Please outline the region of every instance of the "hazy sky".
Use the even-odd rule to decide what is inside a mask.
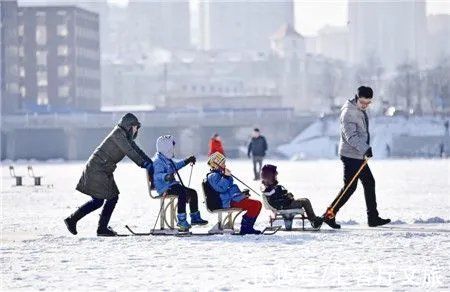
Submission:
[[[333,25],[339,25],[343,26],[346,25],[347,19],[347,6],[348,0],[295,0],[296,27],[299,32],[305,35],[315,35],[319,29],[328,24]],[[450,0],[427,0],[427,14],[437,14],[441,13],[450,14]],[[125,6],[128,0],[108,0],[112,3],[114,3]],[[190,0],[194,2],[198,2],[202,0]],[[390,0],[393,1],[406,1],[404,0]],[[222,2],[227,0],[218,0]]]
[[[299,31],[301,33],[305,35],[314,35],[319,29],[328,24],[333,25],[339,25],[343,26],[346,25],[347,19],[347,6],[348,0],[296,0],[295,3],[296,27]],[[450,14],[450,0],[427,0],[427,14],[439,14],[441,13]],[[391,0],[394,1],[405,1],[403,0]]]

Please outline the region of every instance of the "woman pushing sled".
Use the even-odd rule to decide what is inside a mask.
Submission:
[[[152,161],[138,146],[134,141],[138,135],[138,131],[141,125],[136,116],[130,113],[123,116],[118,124],[95,150],[88,160],[76,188],[79,191],[91,197],[91,200],[80,207],[71,215],[64,220],[67,228],[72,234],[76,235],[77,231],[76,226],[78,221],[88,214],[100,208],[104,204],[98,224],[97,233],[98,236],[115,236],[118,234],[108,226],[112,214],[118,200],[119,191],[114,179],[113,173],[116,168],[116,164],[122,160],[125,156],[129,157],[134,163],[143,168],[146,168],[149,173],[153,173]]]

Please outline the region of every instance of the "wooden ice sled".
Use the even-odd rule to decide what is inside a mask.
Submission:
[[[292,209],[278,210],[272,207],[269,203],[266,196],[263,194],[262,196],[263,204],[266,209],[270,211],[269,220],[269,222],[270,228],[274,228],[273,223],[278,220],[283,220],[286,218],[292,218],[293,222],[295,222],[295,220],[301,220],[302,222],[302,230],[305,230],[305,220],[307,220],[308,219],[303,209]],[[299,229],[297,228],[284,228],[284,230],[289,231],[296,231]]]
[[[206,177],[202,183],[202,189],[205,199],[205,204],[208,211],[213,214],[217,214],[217,223],[207,232],[210,234],[223,234],[227,233],[232,234],[236,233],[234,227],[236,219],[243,211],[242,209],[238,208],[231,208],[211,209],[208,205],[208,201],[207,196],[208,198],[207,188],[206,184],[208,183]]]

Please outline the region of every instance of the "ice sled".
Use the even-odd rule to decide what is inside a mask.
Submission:
[[[206,177],[202,183],[202,189],[205,199],[206,208],[209,212],[213,214],[217,214],[218,219],[216,224],[207,232],[210,234],[225,234],[227,233],[232,234],[236,233],[234,227],[236,219],[243,211],[242,209],[238,208],[225,208],[217,207],[221,205],[217,203],[220,199],[219,195],[209,184]]]
[[[308,219],[303,209],[302,208],[298,209],[290,209],[278,210],[272,207],[269,203],[267,197],[263,194],[262,196],[263,204],[266,209],[270,211],[269,220],[270,228],[274,228],[273,223],[278,220],[284,220],[285,226],[286,231],[296,230],[292,228],[292,223],[296,220],[302,220],[302,230],[305,230],[305,220]]]
[[[164,193],[163,195],[159,195],[156,191],[153,186],[152,179],[146,170],[148,190],[149,196],[153,199],[160,200],[159,218],[156,220],[159,220],[159,228],[157,229],[155,228],[150,231],[151,234],[165,234],[169,235],[179,233],[176,227],[177,219],[177,196]]]
[[[34,185],[37,186],[41,186],[41,179],[44,177],[40,176],[36,176],[34,172],[33,168],[30,164],[27,168],[28,170],[28,176],[34,179]]]
[[[14,178],[16,183],[15,186],[20,186],[24,185],[22,183],[22,177],[24,176],[19,176],[15,174],[15,171],[14,166],[10,165],[9,168],[9,172],[11,177]]]

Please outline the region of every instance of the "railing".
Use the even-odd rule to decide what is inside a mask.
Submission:
[[[237,125],[252,125],[256,123],[279,122],[290,122],[294,117],[294,113],[292,108],[269,108],[267,109],[231,109],[197,110],[179,110],[169,111],[167,110],[136,113],[143,126],[148,127],[171,127],[191,125],[192,126],[199,126],[206,125],[210,126]],[[1,118],[1,126],[3,130],[18,128],[61,128],[70,127],[93,128],[110,127],[119,121],[124,112],[110,112],[106,113],[65,113],[43,114],[7,115]]]

